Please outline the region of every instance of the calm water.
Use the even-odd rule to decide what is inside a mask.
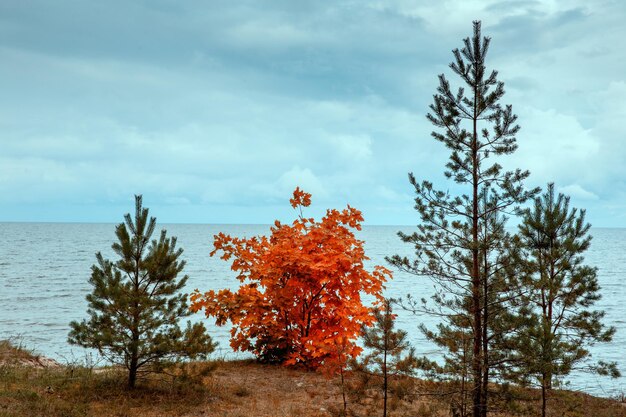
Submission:
[[[85,350],[67,345],[68,323],[72,320],[80,320],[86,317],[85,295],[91,291],[88,281],[91,266],[95,260],[94,253],[100,251],[107,257],[113,255],[110,246],[115,239],[114,224],[5,223],[0,223],[0,339],[19,335],[25,344],[43,354],[62,361],[85,357]],[[608,361],[618,361],[622,374],[626,374],[626,257],[626,229],[595,229],[593,243],[586,257],[588,263],[598,267],[603,297],[597,306],[606,311],[606,324],[616,326],[618,331],[612,343],[591,347],[593,356]],[[189,276],[187,293],[198,287],[201,291],[236,286],[236,282],[227,262],[209,256],[213,235],[221,231],[232,235],[249,236],[267,233],[269,226],[247,225],[177,225],[159,225],[168,230],[169,235],[177,236],[187,262],[186,272]],[[398,240],[396,233],[399,228],[411,232],[411,227],[370,226],[365,228],[358,236],[366,242],[366,253],[371,259],[367,267],[377,264],[385,265],[384,257],[395,253],[411,255],[411,248]],[[605,396],[626,392],[626,377],[612,380],[578,372],[571,377],[572,387]],[[393,280],[387,284],[386,296],[397,297],[410,293],[418,298],[431,296],[434,288],[429,280],[395,272]],[[437,351],[417,330],[417,322],[434,323],[434,318],[418,317],[406,312],[398,311],[398,327],[407,330],[418,353],[436,357]],[[232,356],[228,343],[228,327],[219,328],[207,320],[210,333],[220,344],[219,355]],[[203,320],[199,314],[193,320]]]

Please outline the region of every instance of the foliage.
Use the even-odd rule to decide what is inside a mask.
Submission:
[[[431,133],[434,139],[444,144],[451,151],[444,175],[465,191],[456,196],[435,189],[432,182],[426,181],[419,183],[413,174],[408,177],[416,192],[415,207],[422,221],[414,234],[398,233],[403,241],[414,245],[417,257],[411,261],[406,257],[394,256],[388,260],[398,268],[413,274],[431,277],[437,283],[438,289],[433,299],[434,307],[425,307],[427,311],[443,318],[444,323],[430,333],[432,339],[452,354],[461,378],[469,371],[471,380],[472,410],[473,417],[486,416],[488,387],[492,362],[490,355],[494,341],[500,338],[494,333],[503,331],[500,320],[505,298],[500,296],[502,273],[508,261],[502,249],[508,244],[508,238],[499,224],[506,221],[504,215],[535,194],[536,190],[525,191],[522,183],[529,175],[528,170],[505,171],[499,163],[488,163],[488,158],[509,155],[517,149],[516,135],[520,128],[510,105],[502,106],[499,102],[504,94],[504,84],[497,80],[497,71],[488,72],[484,64],[491,39],[481,36],[481,24],[475,21],[473,37],[464,39],[464,48],[453,50],[454,60],[449,66],[465,85],[454,92],[444,74],[439,75],[439,84],[427,118],[437,128]],[[459,356],[458,334],[471,339],[471,349]],[[419,309],[418,305],[410,304],[410,308]],[[457,363],[460,357],[465,363]]]
[[[523,211],[523,221],[519,227],[519,234],[524,250],[520,255],[522,285],[525,290],[520,301],[521,313],[529,319],[519,332],[518,351],[523,364],[517,377],[523,382],[531,383],[534,378],[542,388],[543,416],[545,412],[546,391],[551,389],[555,380],[569,374],[574,367],[589,357],[588,346],[595,342],[610,342],[616,328],[606,327],[601,322],[605,312],[592,309],[594,303],[600,299],[597,269],[584,264],[583,253],[590,247],[591,237],[588,233],[591,224],[585,222],[585,210],[569,209],[569,197],[559,193],[556,197],[553,184],[548,184],[548,190],[534,201],[534,208]],[[620,376],[615,363],[600,363],[591,366],[590,370],[615,377]]]
[[[349,206],[341,211],[330,209],[319,223],[302,215],[302,208],[311,205],[311,195],[296,188],[290,202],[293,208],[299,210],[300,215],[290,226],[276,221],[269,237],[238,238],[222,234],[215,236],[213,255],[220,251],[224,260],[233,259],[232,266],[241,285],[235,293],[227,289],[202,293],[197,291],[191,295],[193,311],[203,309],[208,317],[215,317],[216,323],[221,326],[230,321],[234,326],[231,331],[231,346],[236,350],[253,352],[262,361],[283,363],[289,365],[300,364],[313,369],[335,362],[341,356],[354,357],[362,350],[354,343],[362,325],[373,323],[374,317],[370,309],[362,303],[362,292],[381,300],[382,285],[392,274],[386,269],[377,265],[371,273],[364,268],[363,262],[368,259],[365,255],[362,242],[354,236],[352,229],[360,230],[362,219],[361,212]],[[338,352],[337,345],[343,346],[343,353]]]
[[[162,367],[164,362],[178,361],[183,358],[204,358],[214,350],[215,346],[202,323],[192,324],[188,322],[185,329],[180,329],[179,320],[191,314],[187,302],[187,295],[180,292],[189,277],[177,278],[186,264],[180,258],[184,250],[176,247],[176,237],[167,238],[163,229],[158,240],[150,240],[156,226],[156,218],[148,218],[149,210],[142,207],[142,196],[135,196],[136,207],[134,220],[129,214],[125,214],[125,221],[116,227],[117,242],[112,245],[112,249],[119,257],[116,263],[104,258],[100,252],[96,254],[97,264],[92,266],[92,274],[89,281],[93,288],[93,292],[87,295],[89,320],[70,322],[71,329],[68,340],[72,344],[95,349],[111,362],[125,366],[128,370],[128,386],[134,388],[138,374],[153,371]]]
[[[374,311],[375,321],[373,327],[364,327],[362,335],[364,347],[370,352],[361,361],[355,364],[355,369],[381,377],[381,387],[383,394],[383,417],[387,417],[387,405],[391,379],[400,375],[409,376],[413,374],[418,365],[418,361],[414,354],[414,349],[410,348],[407,338],[407,332],[400,330],[395,330],[395,316],[392,312],[392,300],[386,299],[379,308]],[[407,349],[408,353],[404,355]]]

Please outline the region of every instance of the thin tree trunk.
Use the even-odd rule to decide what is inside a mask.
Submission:
[[[555,296],[553,291],[554,285],[554,281],[556,278],[555,265],[554,260],[551,260],[550,265],[550,288],[548,298],[548,324],[547,328],[548,332],[548,351],[549,367],[544,376],[546,389],[549,391],[552,387],[552,372],[554,361],[553,353],[554,349],[553,342],[554,344],[554,334],[556,333],[556,329],[553,330],[553,312],[555,300]],[[553,243],[551,240],[550,245],[550,254],[553,250]]]
[[[466,400],[467,392],[466,388],[467,366],[467,342],[464,337],[463,344],[463,371],[461,383],[461,417],[465,417],[467,412],[466,407]]]
[[[546,398],[547,394],[546,383],[546,376],[544,373],[542,376],[542,417],[546,417]]]
[[[477,92],[475,88],[474,93],[474,109],[473,126],[472,149],[472,165],[473,175],[472,186],[473,190],[472,197],[472,269],[471,273],[472,281],[472,298],[473,328],[474,333],[472,366],[473,376],[473,417],[481,417],[482,401],[483,397],[482,392],[482,364],[481,360],[482,344],[481,290],[480,282],[479,265],[478,230],[479,225],[478,206],[478,155],[477,122]]]
[[[462,361],[463,366],[461,384],[461,400],[460,417],[468,417],[468,405],[469,403],[468,398],[469,398],[467,385],[468,377],[468,356],[469,344],[467,338],[463,337],[463,363]]]
[[[388,384],[387,361],[387,343],[385,343],[385,348],[383,362],[383,384],[384,394],[383,413],[383,417],[387,417],[387,404]]]
[[[483,342],[483,385],[482,392],[483,396],[482,403],[482,417],[487,417],[487,400],[488,392],[489,370],[488,322],[489,317],[488,300],[489,285],[488,284],[488,269],[487,250],[484,248],[483,253],[484,270],[483,279],[483,332],[482,336]],[[487,226],[485,228],[485,235],[488,233]]]
[[[131,358],[130,359],[128,385],[129,389],[134,389],[136,384],[138,367],[139,355],[139,305],[138,301],[140,289],[139,287],[140,275],[140,266],[141,256],[143,249],[143,244],[139,239],[137,242],[137,251],[135,254],[135,269],[133,278],[133,291],[132,314],[132,320],[131,333],[132,337],[130,349]]]
[[[344,370],[343,364],[340,369],[341,381],[342,392],[343,406],[344,415],[347,415],[347,402],[345,392]]]
[[[485,309],[485,314],[483,320],[485,324],[483,329],[483,366],[482,389],[482,400],[481,404],[482,408],[481,415],[483,417],[487,417],[487,404],[488,388],[489,374],[488,351],[488,344],[486,328],[487,316],[486,306]]]

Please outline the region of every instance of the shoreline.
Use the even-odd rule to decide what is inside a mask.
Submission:
[[[0,414],[4,416],[47,415],[61,415],[73,417],[125,415],[129,417],[138,417],[220,415],[224,417],[237,417],[248,415],[263,417],[277,416],[332,417],[343,415],[341,389],[338,377],[329,378],[317,372],[259,363],[253,360],[214,360],[190,363],[166,375],[155,375],[143,380],[136,390],[126,391],[124,370],[118,367],[87,367],[74,364],[64,365],[45,357],[11,345],[6,341],[0,341],[0,378],[4,391],[0,397]],[[394,415],[449,416],[449,405],[441,394],[450,390],[451,384],[411,378],[400,378],[392,392]],[[603,417],[626,417],[626,395],[619,398],[603,398],[580,392],[555,389],[551,396],[550,405],[557,414]],[[351,372],[347,374],[345,389],[347,394],[349,416],[378,415],[381,396],[375,385],[365,384],[359,374]],[[502,393],[509,393],[494,400],[493,406],[502,410],[489,414],[495,417],[535,416],[539,405],[537,389],[514,387],[503,391],[501,386],[493,386]],[[504,401],[506,395],[512,396],[513,400]]]

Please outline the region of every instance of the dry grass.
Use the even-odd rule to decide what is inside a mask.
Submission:
[[[48,358],[35,354],[22,346],[20,340],[0,340],[0,366],[7,365],[23,365],[35,367],[55,367],[60,365],[57,362]]]
[[[305,417],[338,416],[343,414],[343,404],[339,379],[330,379],[318,373],[276,366],[258,364],[253,362],[224,362],[219,366],[212,377],[211,382],[219,385],[217,400],[214,404],[212,415],[228,417],[243,416],[276,417],[287,417],[294,416]],[[348,415],[368,416],[380,414],[381,404],[381,395],[369,387],[360,387],[357,378],[350,378],[348,390]],[[439,405],[431,405],[425,401],[405,396],[404,400],[394,400],[390,402],[390,416],[423,415],[423,410],[440,408]]]
[[[329,379],[317,373],[259,364],[249,361],[216,362],[195,364],[183,372],[179,369],[176,376],[153,377],[143,381],[138,389],[129,392],[125,388],[125,375],[121,370],[72,365],[59,367],[33,366],[31,359],[37,357],[27,351],[16,349],[9,344],[0,342],[0,417],[55,417],[83,417],[87,416],[120,417],[208,416],[225,417],[268,417],[377,416],[381,415],[381,395],[371,383],[353,375],[347,380],[348,412],[344,415],[341,391],[338,379]],[[445,390],[443,386],[429,382],[409,380],[397,383],[390,401],[390,416],[449,416],[449,408],[446,399],[424,394]],[[581,393],[559,392],[553,402],[554,416],[573,417],[626,417],[626,408],[618,401],[595,398]],[[515,394],[517,400],[506,405],[506,410],[493,416],[532,416],[538,413],[537,392],[525,389]]]

